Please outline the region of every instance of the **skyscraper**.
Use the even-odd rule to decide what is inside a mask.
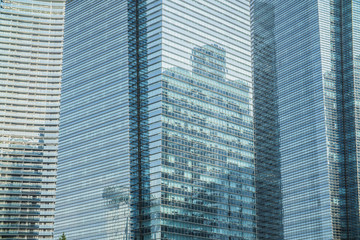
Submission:
[[[0,134],[0,239],[53,239],[55,200],[59,115],[63,36],[65,1],[61,0],[46,1],[36,0],[0,0],[0,7]]]
[[[279,126],[284,222],[284,239],[359,239],[359,166],[358,162],[359,144],[359,107],[358,103],[359,87],[359,33],[360,1],[340,0],[309,0],[305,1],[255,0],[255,3],[271,6],[274,10],[274,50],[277,84]],[[258,15],[254,21],[260,23],[265,15]],[[268,33],[268,29],[263,29],[262,34]],[[270,22],[262,22],[263,26]]]
[[[254,143],[253,89],[251,69],[250,5],[247,0],[212,1],[146,0],[130,0],[80,1],[72,0],[67,5],[66,14],[59,163],[56,226],[56,236],[65,231],[70,239],[194,239],[256,239],[255,162]]]
[[[278,103],[277,88],[275,36],[275,16],[274,5],[268,2],[258,1],[251,1],[252,33],[253,69],[254,97],[254,132],[256,159],[256,184],[257,196],[256,200],[257,204],[256,210],[257,222],[257,235],[258,239],[283,239],[282,216],[280,158],[280,145]]]
[[[126,231],[130,224],[129,213],[130,179],[129,82],[128,18],[126,1],[113,0],[99,1],[92,0],[82,1],[74,0],[66,4],[63,74],[61,109],[61,120],[56,213],[55,230],[55,237],[60,236],[64,231],[69,239],[102,239],[110,240],[125,239],[130,234]]]

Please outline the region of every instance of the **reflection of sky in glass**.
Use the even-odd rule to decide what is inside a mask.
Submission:
[[[163,45],[162,45],[164,60],[162,64],[163,68],[167,69],[173,66],[180,67],[190,71],[191,69],[189,63],[192,48],[196,46],[203,46],[209,44],[216,43],[220,46],[225,46],[227,54],[227,68],[228,70],[227,79],[232,81],[243,80],[251,82],[251,58],[249,54],[251,44],[249,35],[250,29],[250,25],[246,22],[246,18],[249,13],[249,9],[248,3],[239,2],[235,3],[233,1],[218,3],[217,4],[209,3],[211,7],[205,8],[206,4],[194,1],[179,4],[169,1],[165,1],[163,7],[164,20],[163,25]],[[239,12],[248,12],[243,18],[239,16]],[[227,14],[223,14],[219,13],[220,6]],[[176,64],[171,63],[171,59],[176,60]],[[180,16],[184,13],[186,17]],[[190,43],[193,47],[188,47]],[[231,24],[235,22],[239,24]]]

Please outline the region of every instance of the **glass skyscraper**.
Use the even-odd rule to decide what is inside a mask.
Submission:
[[[265,40],[274,48],[274,63],[268,65],[264,75],[263,69],[257,72],[271,79],[271,73],[275,68],[280,139],[281,170],[282,178],[284,239],[359,239],[359,165],[358,161],[359,145],[359,89],[360,7],[360,1],[330,0],[283,1],[279,0],[254,0],[255,4],[268,6],[273,11],[274,21],[264,21],[271,13],[256,15],[255,21],[259,25],[270,27],[262,29],[256,38],[258,42],[273,29],[274,38]],[[258,57],[265,53],[258,51]],[[259,43],[258,49],[265,47]]]
[[[252,33],[253,69],[254,97],[254,132],[256,159],[256,169],[255,173],[256,177],[257,203],[256,211],[257,223],[257,235],[258,239],[283,239],[282,218],[280,158],[279,124],[276,63],[275,34],[275,16],[274,5],[268,2],[256,1],[251,1]]]
[[[57,159],[58,134],[60,102],[60,88],[62,69],[62,58],[63,36],[65,1],[61,0],[0,0],[0,139],[0,239],[28,239],[53,239]]]
[[[130,213],[129,199],[130,177],[129,85],[128,8],[127,1],[111,0],[100,1],[94,0],[74,0],[66,3],[64,44],[60,139],[55,230],[55,236],[59,237],[64,231],[68,238],[73,240],[96,239],[112,240],[129,239]]]
[[[254,93],[251,59],[250,3],[246,0],[213,1],[161,0],[122,0],[86,1],[74,0],[68,2],[66,8],[64,56],[61,110],[61,123],[55,237],[65,232],[69,239],[216,239],[250,240],[256,239],[256,183],[263,187],[272,186],[274,190],[265,190],[269,197],[280,198],[279,183],[279,166],[262,179],[255,179],[255,148],[263,149],[262,166],[258,171],[267,170],[267,159],[275,163],[279,153],[278,142],[270,143],[276,147],[271,153],[265,153],[266,145],[255,145],[254,126],[258,126],[265,138],[277,139],[266,131],[277,124],[276,108],[266,113],[273,116],[269,126],[261,128],[261,115],[254,124],[253,97]],[[271,201],[271,207],[266,205],[266,196],[260,202],[263,211],[270,210],[275,222],[265,225],[263,218],[259,218],[263,226],[268,227],[270,236],[274,239],[281,235],[281,205],[279,201]]]

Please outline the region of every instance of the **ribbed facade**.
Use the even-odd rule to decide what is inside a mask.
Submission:
[[[74,0],[67,3],[66,14],[59,167],[56,225],[56,237],[65,232],[69,239],[218,239],[248,240],[256,239],[256,207],[253,102],[253,90],[251,64],[250,5],[247,0],[215,1],[140,0],[132,1],[84,1]],[[107,220],[110,204],[114,218]]]
[[[359,239],[359,204],[358,127],[358,86],[359,10],[359,1],[333,0],[286,1],[276,0],[255,0],[254,2],[274,5],[275,27],[275,51],[280,139],[281,169],[283,202],[284,239]],[[263,34],[267,33],[268,28],[263,30]]]
[[[128,1],[110,0],[101,1],[95,0],[74,0],[66,3],[63,68],[59,157],[55,234],[56,239],[64,232],[67,238],[73,240],[112,240],[127,239],[130,235],[129,197],[130,177],[129,120],[128,13]]]
[[[59,0],[48,1],[34,0],[0,0],[0,7],[0,149],[0,239],[18,240],[23,239],[53,239],[57,159],[58,141],[61,79],[62,71],[62,54],[65,1]]]
[[[275,32],[275,5],[267,1],[253,0],[251,4],[252,30],[253,71],[254,91],[254,106],[255,148],[255,174],[257,195],[256,202],[257,234],[258,239],[283,239],[282,216],[282,202],[281,185],[280,162],[280,151],[278,101],[276,59]]]

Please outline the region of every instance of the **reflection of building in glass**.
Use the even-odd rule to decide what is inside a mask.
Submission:
[[[118,186],[113,186],[104,188],[102,196],[103,196],[105,206],[107,210],[106,213],[106,236],[105,240],[116,240],[120,239],[125,240],[129,239],[129,210],[130,198],[129,189]],[[121,221],[125,221],[125,223],[121,223]]]
[[[226,69],[226,60],[225,56],[226,52],[223,48],[215,44],[211,45],[206,45],[202,47],[197,47],[192,50],[192,55],[191,57],[193,70],[192,70],[194,74],[203,75],[212,78],[223,80],[225,79]]]
[[[0,239],[53,239],[57,158],[61,74],[65,0],[52,1],[20,0],[0,0],[0,132]]]
[[[255,206],[255,182],[250,31],[249,1],[215,1],[200,5],[198,1],[144,1],[88,1],[70,1],[67,6],[64,63],[64,72],[60,145],[57,220],[56,235],[66,232],[69,239],[102,239],[106,236],[111,238],[127,226],[132,239],[216,239],[249,240],[256,239]],[[124,186],[131,196],[129,225],[125,224],[128,215],[119,216],[117,201],[117,186]]]
[[[190,239],[198,237],[209,239],[221,239],[226,236],[235,239],[255,239],[255,200],[253,137],[251,97],[251,88],[241,82],[226,81],[226,49],[214,44],[193,48],[191,57],[192,73],[178,68],[171,68],[163,72],[163,146],[164,158],[162,168],[162,208],[159,214],[164,216],[164,221],[171,227],[165,228],[163,235],[168,239],[175,239],[183,234],[183,239]]]
[[[285,239],[360,239],[359,210],[359,134],[360,128],[358,98],[359,94],[357,58],[360,50],[360,30],[358,26],[360,19],[360,1],[325,0],[321,1],[300,1],[254,0],[255,3],[273,3],[275,24],[274,33],[276,43],[275,48],[280,139],[281,169],[283,201],[283,222]],[[266,34],[269,29],[264,29],[262,34]]]

